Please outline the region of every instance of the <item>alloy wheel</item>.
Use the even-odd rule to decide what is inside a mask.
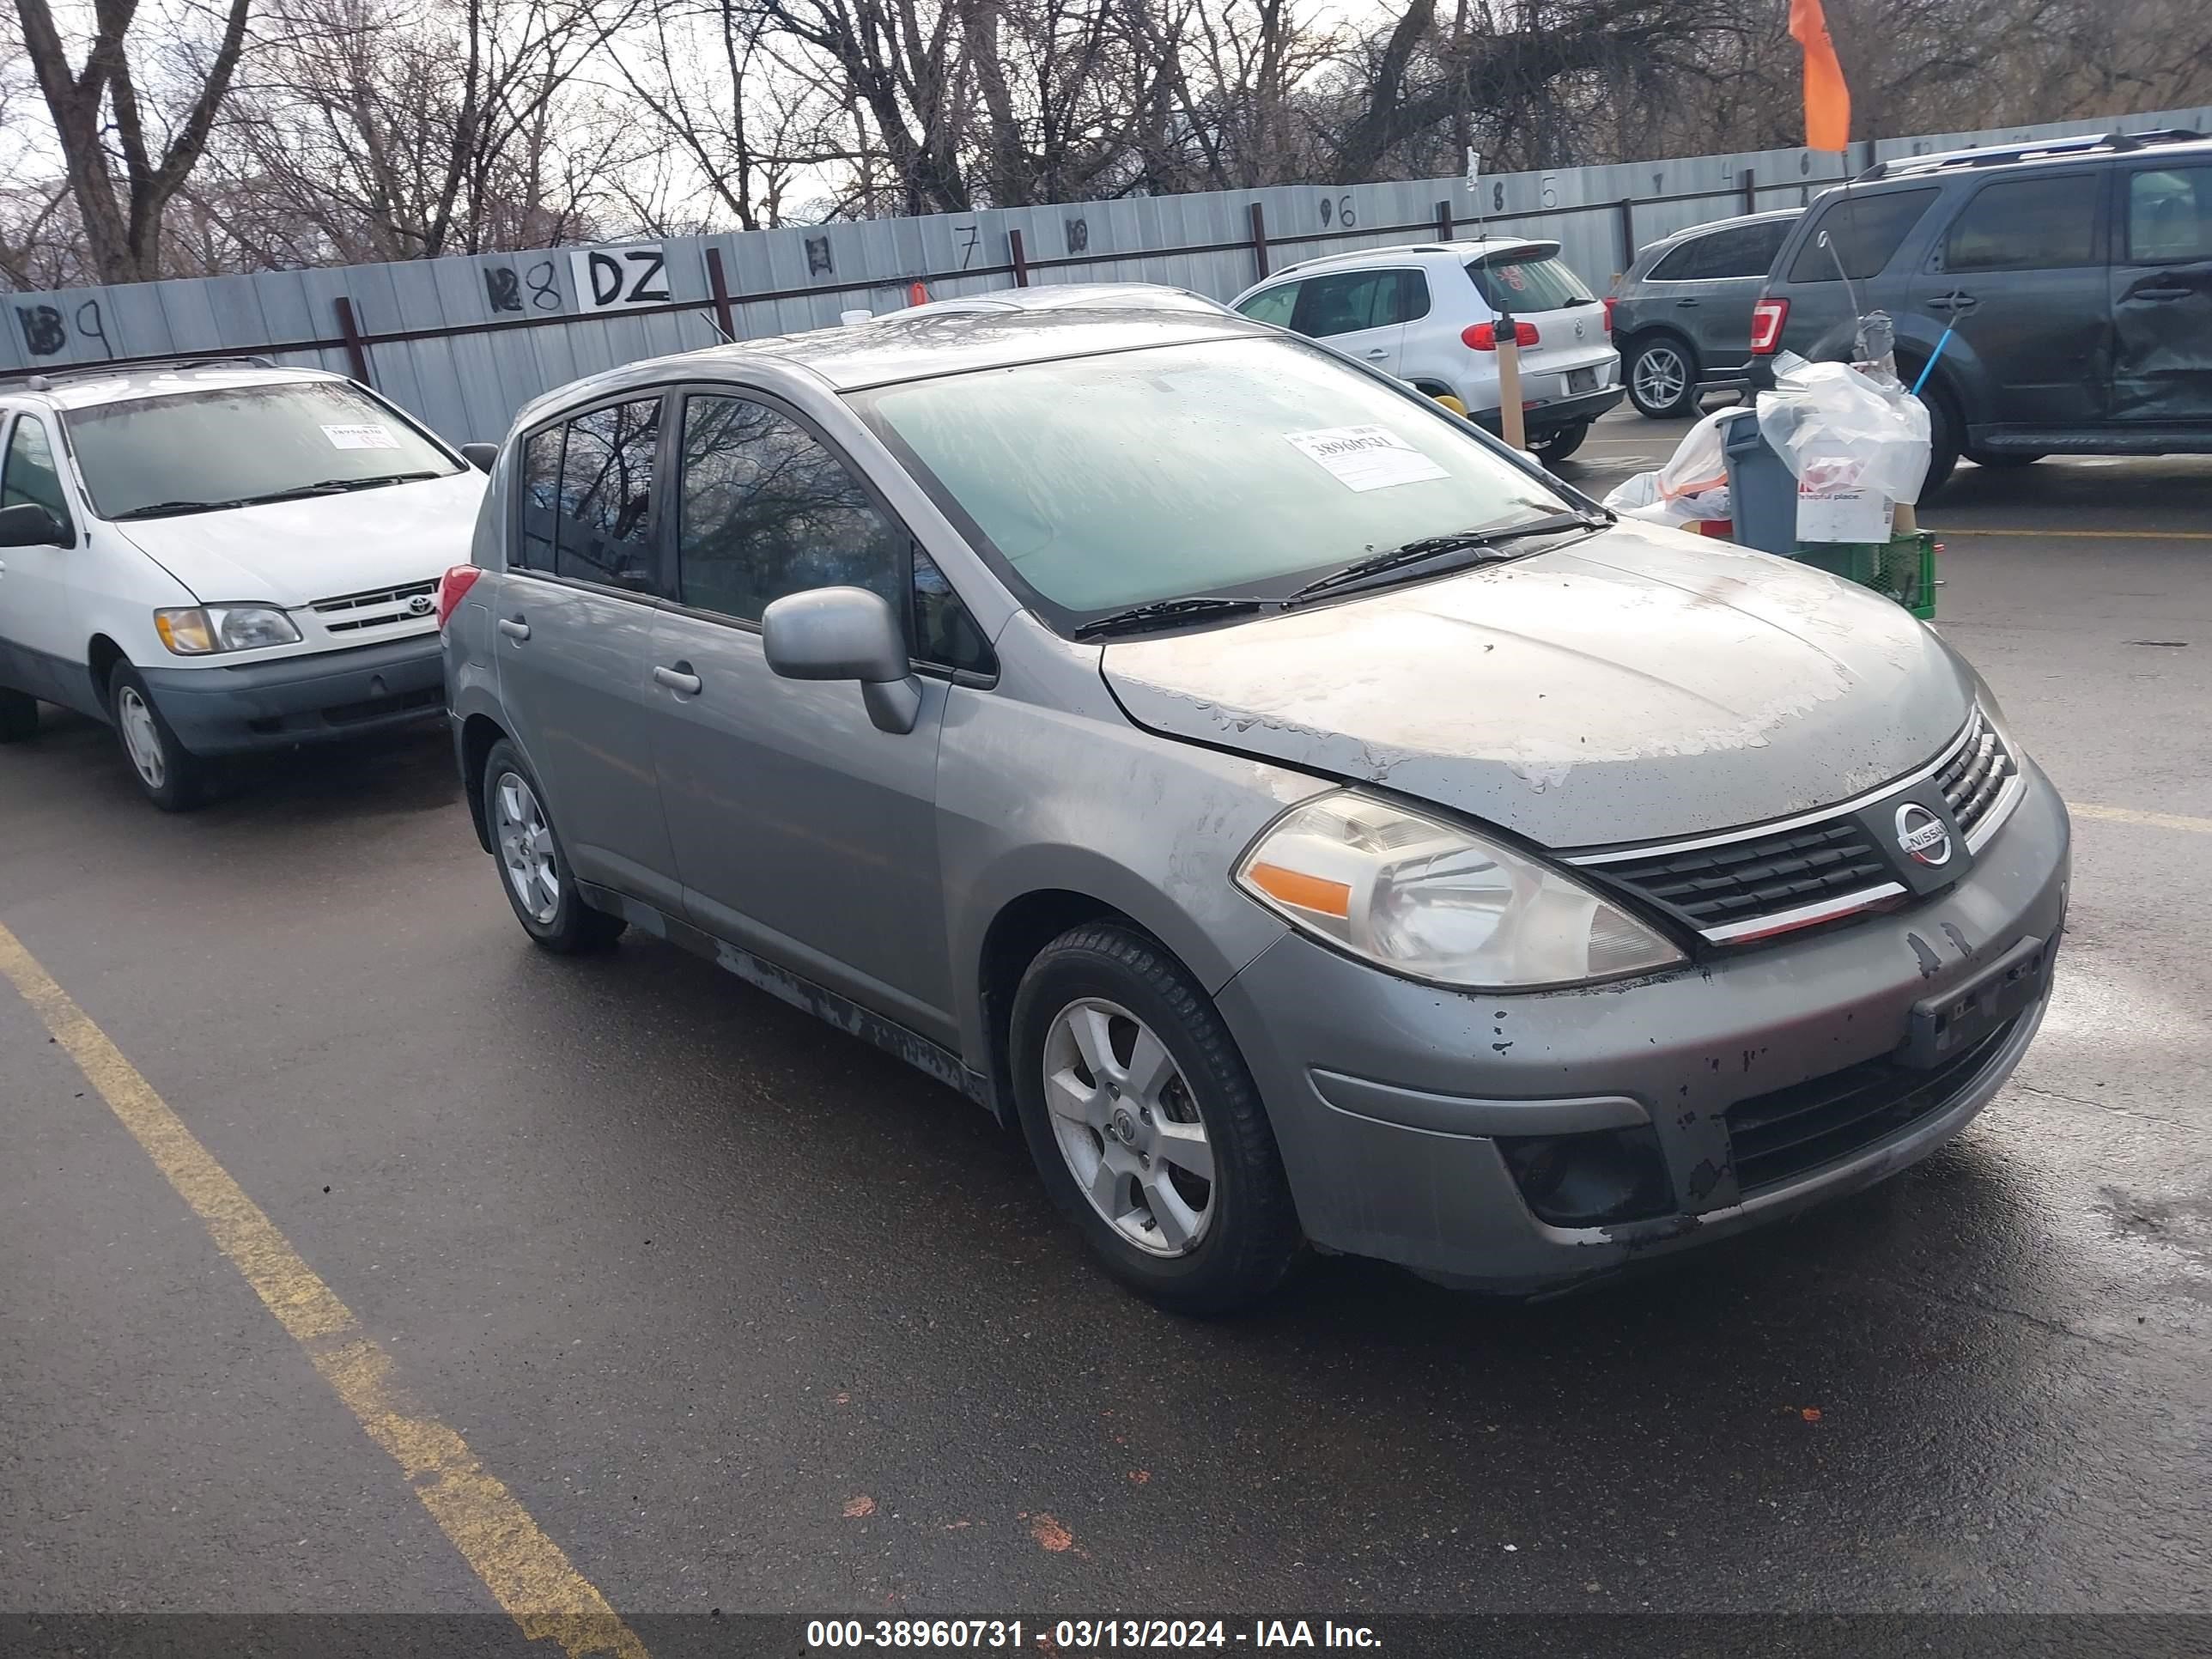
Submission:
[[[1162,1039],[1128,1010],[1109,1000],[1086,998],[1069,1004],[1052,1021],[1042,1048],[1044,1095],[1055,1140],[1078,1185],[1098,1214],[1126,1241],[1152,1255],[1174,1258],[1191,1253],[1205,1238],[1218,1208],[1213,1153],[1194,1095]]]
[[[495,837],[506,877],[522,911],[541,926],[551,926],[557,911],[562,885],[558,859],[549,823],[528,781],[511,770],[500,775],[494,787]]]
[[[1641,404],[1656,408],[1671,407],[1682,397],[1687,384],[1687,368],[1680,354],[1672,347],[1652,344],[1638,354],[1633,370],[1634,385]]]

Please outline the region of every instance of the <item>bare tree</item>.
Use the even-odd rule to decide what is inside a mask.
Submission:
[[[47,0],[15,0],[23,46],[46,104],[93,271],[101,282],[131,282],[159,274],[163,216],[200,161],[246,46],[251,0],[225,0],[212,40],[196,38],[178,16],[155,17],[150,29],[155,45],[144,54],[145,33],[134,34],[141,0],[92,0],[93,32],[81,66],[71,63],[71,50]],[[151,95],[140,83],[145,57],[157,60]]]

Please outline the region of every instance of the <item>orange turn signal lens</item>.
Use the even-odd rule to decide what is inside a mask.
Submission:
[[[1246,880],[1279,902],[1315,913],[1342,919],[1348,918],[1351,887],[1346,884],[1328,880],[1268,863],[1254,863],[1246,872]]]

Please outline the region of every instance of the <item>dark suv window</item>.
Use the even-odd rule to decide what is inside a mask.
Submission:
[[[1687,240],[1669,252],[1649,273],[1646,281],[1716,280],[1765,276],[1793,224],[1791,221],[1783,220],[1763,224],[1736,227]]]
[[[1310,337],[1326,337],[1357,331],[1398,325],[1427,310],[1425,288],[1421,289],[1419,308],[1409,313],[1407,277],[1420,282],[1418,273],[1391,270],[1352,271],[1311,277],[1303,283],[1291,327]]]
[[[1979,191],[1950,224],[1943,245],[1944,269],[1951,272],[2075,267],[2095,263],[2100,174],[2091,173],[2015,179],[1990,184]]]
[[[1854,280],[1875,276],[1886,267],[1903,241],[1941,192],[1936,187],[1841,194],[1822,210],[1792,261],[1787,279],[1794,283],[1838,280],[1836,258],[1819,244],[1821,233],[1828,234],[1844,270]]]
[[[2135,263],[2159,263],[2212,259],[2212,166],[2165,167],[2129,174],[2126,213],[2128,258]]]

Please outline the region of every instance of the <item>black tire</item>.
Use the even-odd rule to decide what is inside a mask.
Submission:
[[[1629,401],[1644,416],[1656,419],[1673,418],[1695,413],[1698,405],[1698,378],[1702,369],[1693,348],[1677,337],[1664,334],[1648,337],[1635,343],[1627,357],[1625,377]],[[1667,396],[1660,388],[1679,378],[1680,386]],[[1680,374],[1659,373],[1668,357]]]
[[[106,692],[108,710],[126,766],[145,797],[160,810],[174,812],[190,811],[205,802],[210,791],[213,769],[207,761],[185,749],[163,715],[143,679],[128,662],[118,662],[111,671]]]
[[[1555,428],[1533,437],[1530,441],[1531,452],[1541,461],[1549,465],[1565,459],[1578,449],[1588,436],[1591,422],[1584,422]]]
[[[1969,453],[1967,458],[1979,466],[1996,470],[2015,470],[2033,465],[2045,459],[2045,453],[2008,452],[1984,454]]]
[[[0,744],[21,743],[36,737],[40,726],[37,701],[26,694],[10,690],[0,689]]]
[[[1947,392],[1932,384],[1919,395],[1929,413],[1930,430],[1930,458],[1918,499],[1921,505],[1929,501],[1948,480],[1961,454],[1962,424]],[[1918,371],[1917,367],[1905,376],[1908,386]]]
[[[1011,1012],[1010,1056],[1018,1109],[1033,1159],[1054,1202],[1079,1229],[1113,1275],[1164,1308],[1187,1314],[1219,1314],[1249,1307],[1281,1282],[1302,1249],[1302,1236],[1278,1149],[1256,1088],[1218,1010],[1185,968],[1154,940],[1125,925],[1097,922],[1064,933],[1035,958],[1022,980]],[[1203,1228],[1182,1255],[1157,1254],[1130,1242],[1089,1198],[1058,1138],[1046,1097],[1047,1048],[1060,1016],[1087,999],[1115,1005],[1155,1033],[1178,1073],[1163,1094],[1196,1122],[1212,1154]],[[1115,1116],[1126,1119],[1126,1097],[1115,1095]],[[1103,1154],[1107,1137],[1092,1132],[1091,1140]],[[1155,1178],[1171,1175],[1163,1157]]]
[[[561,956],[584,953],[609,948],[627,928],[624,919],[592,908],[580,896],[538,781],[512,743],[503,738],[491,745],[483,769],[483,805],[502,890],[524,930],[540,948]],[[544,836],[534,856],[524,860],[531,876],[519,878],[509,863],[509,849],[501,815],[509,808],[505,793],[511,780],[520,784],[514,800],[523,806],[521,822],[528,822],[532,808]],[[526,906],[520,885],[526,878],[533,890],[550,898],[550,905]]]

